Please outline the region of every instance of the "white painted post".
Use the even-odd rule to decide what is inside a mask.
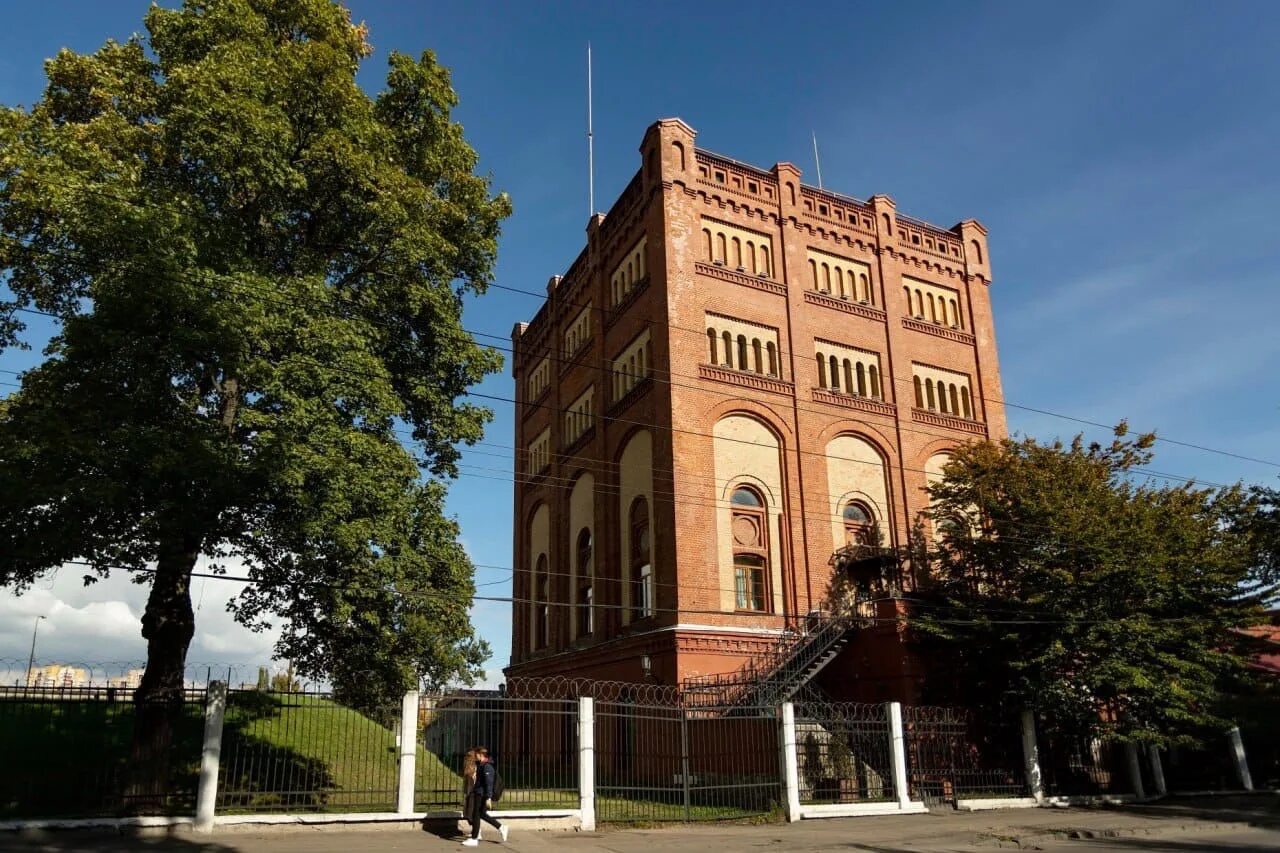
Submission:
[[[888,709],[890,724],[890,735],[891,759],[894,782],[899,807],[905,809],[910,805],[910,799],[907,781],[905,741],[900,702],[888,702]]]
[[[198,782],[194,828],[200,832],[213,832],[220,758],[220,751],[227,696],[227,683],[220,681],[210,681],[207,688],[204,732],[200,772]]]
[[[794,822],[801,819],[799,790],[798,759],[795,719],[795,708],[793,702],[784,702],[781,707],[781,729],[783,774],[785,801],[785,814],[788,822]]]
[[[1135,744],[1128,742],[1125,746],[1125,752],[1132,791],[1140,801],[1145,799],[1145,789],[1142,777],[1138,750]]]
[[[1152,744],[1148,746],[1148,757],[1151,768],[1153,781],[1155,788],[1156,795],[1162,797],[1167,795],[1167,786],[1163,771],[1159,748],[1156,744]]]
[[[414,813],[416,774],[416,743],[419,706],[419,691],[411,690],[406,692],[402,699],[399,739],[399,769],[397,807],[397,814],[408,815]]]
[[[1238,727],[1233,726],[1227,733],[1238,777],[1242,788],[1247,791],[1254,790],[1250,772],[1247,762],[1246,755],[1240,732]]]
[[[578,727],[579,741],[579,780],[581,823],[581,828],[588,831],[595,830],[595,768],[594,703],[593,697],[579,697]]]
[[[1034,713],[1031,709],[1021,711],[1021,734],[1024,762],[1024,769],[1030,794],[1038,803],[1042,803],[1045,797],[1043,777],[1039,760],[1037,736]]]

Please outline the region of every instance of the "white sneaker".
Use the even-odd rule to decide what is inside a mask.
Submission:
[[[508,840],[509,832],[509,826],[505,824],[500,827],[500,832],[501,840],[504,844]]]
[[[479,841],[475,838],[468,838],[462,842],[462,846],[473,847],[479,846]]]

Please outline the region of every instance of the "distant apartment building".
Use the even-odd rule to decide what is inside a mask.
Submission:
[[[68,688],[89,686],[90,680],[88,671],[81,667],[63,664],[49,664],[34,668],[27,674],[27,687],[52,688]]]
[[[928,500],[924,488],[961,442],[1006,435],[990,297],[991,274],[986,229],[972,219],[944,229],[901,215],[887,195],[860,200],[802,184],[800,170],[786,162],[762,170],[696,147],[694,130],[677,118],[652,124],[640,145],[641,167],[608,212],[589,220],[586,246],[564,275],[549,280],[546,301],[532,320],[513,329],[516,394],[515,578],[510,677],[560,675],[679,684],[777,654],[779,646],[830,606],[828,590],[850,542],[902,546]],[[826,677],[856,685],[849,697],[908,699],[924,674],[891,617],[845,640]],[[890,595],[871,604],[876,613],[893,617],[916,578],[893,577]]]

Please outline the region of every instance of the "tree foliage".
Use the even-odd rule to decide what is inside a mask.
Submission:
[[[0,109],[0,259],[12,298],[0,305],[0,348],[23,344],[22,307],[50,313],[61,321],[40,365],[22,376],[21,390],[0,405],[0,581],[20,589],[69,559],[88,563],[87,580],[123,569],[151,586],[142,628],[149,650],[141,697],[160,698],[178,691],[193,624],[188,582],[200,554],[219,569],[242,564],[253,581],[233,606],[242,623],[283,628],[277,651],[307,677],[375,681],[385,693],[428,679],[470,678],[486,655],[467,622],[473,570],[443,509],[445,479],[454,475],[458,444],[477,441],[491,413],[464,400],[468,388],[501,364],[460,325],[465,295],[483,293],[493,267],[499,223],[511,211],[505,195],[494,195],[450,110],[458,103],[447,72],[432,55],[391,54],[385,89],[372,99],[356,83],[357,69],[371,51],[366,31],[330,0],[188,0],[181,9],[150,8],[145,35],[83,55],[64,50],[46,64],[48,86],[34,107]]]
[[[1150,460],[1153,435],[1129,438],[1123,424],[1110,444],[1041,444],[1032,439],[976,444],[957,450],[942,479],[930,488],[933,504],[929,515],[938,532],[920,625],[959,665],[957,679],[979,705],[1007,704],[1038,709],[1063,728],[1147,743],[1190,737],[1226,724],[1213,715],[1220,692],[1243,674],[1243,660],[1234,629],[1256,622],[1261,598],[1252,544],[1238,521],[1251,516],[1254,507],[1243,489],[1156,484],[1142,480],[1139,468]]]

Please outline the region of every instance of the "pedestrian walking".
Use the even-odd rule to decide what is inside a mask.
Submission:
[[[463,846],[473,847],[478,846],[483,822],[487,822],[499,831],[502,842],[507,842],[510,828],[502,824],[489,813],[494,798],[500,794],[497,771],[485,747],[478,746],[468,752],[464,758],[463,769],[465,792],[464,814],[471,826],[471,836],[463,842]]]

